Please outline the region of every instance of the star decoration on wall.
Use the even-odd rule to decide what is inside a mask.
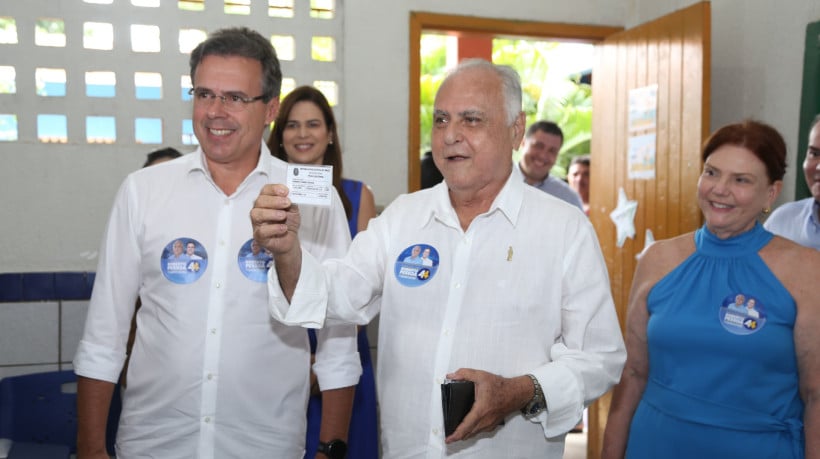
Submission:
[[[645,243],[644,248],[641,252],[636,255],[636,259],[640,259],[647,250],[655,241],[654,236],[651,230],[652,229],[646,229],[645,234]]]
[[[634,222],[634,218],[637,210],[638,202],[629,200],[622,186],[619,190],[618,201],[616,208],[610,214],[610,219],[615,223],[617,230],[617,247],[623,247],[626,238],[634,238],[636,232]]]

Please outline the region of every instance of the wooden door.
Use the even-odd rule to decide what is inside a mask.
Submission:
[[[710,3],[704,2],[611,36],[597,46],[593,75],[593,104],[590,218],[597,232],[609,271],[612,291],[622,328],[637,255],[645,246],[645,230],[650,228],[656,239],[667,238],[697,229],[703,221],[696,200],[696,187],[701,168],[700,145],[709,133],[710,25]],[[630,90],[657,84],[655,173],[653,178],[628,179],[628,99]],[[638,202],[634,223],[637,234],[618,248],[616,241],[616,227],[608,215],[617,206],[619,188],[624,188],[629,199]],[[588,458],[598,458],[609,405],[609,394],[589,409]]]

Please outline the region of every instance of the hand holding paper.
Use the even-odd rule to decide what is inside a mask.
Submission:
[[[295,164],[289,164],[287,174],[287,182],[286,184],[290,191],[288,196],[293,203],[319,206],[330,207],[333,186],[332,179],[333,175],[332,166],[322,166]]]

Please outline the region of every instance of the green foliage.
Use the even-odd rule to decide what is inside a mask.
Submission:
[[[561,43],[498,38],[493,40],[493,62],[514,68],[521,76],[523,96],[523,109],[526,115],[527,125],[542,119],[551,120],[559,124],[564,132],[564,144],[552,172],[554,176],[565,177],[567,168],[573,156],[590,152],[592,107],[591,86],[580,83],[576,79],[559,76],[557,71],[550,72],[551,54],[559,50]],[[422,39],[422,72],[420,84],[421,114],[421,154],[430,148],[430,130],[432,126],[432,109],[436,90],[443,79],[446,60],[446,48],[444,39],[440,36],[438,42],[425,35]],[[514,152],[514,159],[518,159],[520,152]]]
[[[446,47],[447,36],[434,34],[423,34],[421,40],[421,53],[420,104],[420,156],[431,148],[431,135],[435,95],[446,74],[447,45]]]
[[[433,124],[433,111],[435,95],[445,76],[445,74],[441,72],[435,75],[429,74],[422,74],[420,82],[420,143],[421,147],[420,156],[425,152],[431,148],[431,135]]]
[[[422,56],[421,63],[421,75],[434,75],[443,74],[445,70],[447,54],[447,49],[446,45],[447,37],[442,35],[430,34],[423,34],[421,40],[421,52]]]
[[[335,55],[335,42],[332,37],[322,36],[315,36],[312,41],[311,52],[311,56],[313,60],[323,62],[331,62],[335,60],[334,53]]]
[[[36,22],[36,28],[50,34],[61,34],[61,35],[65,33],[65,28],[64,21],[57,19],[38,19]]]

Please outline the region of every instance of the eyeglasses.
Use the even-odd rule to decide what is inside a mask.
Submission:
[[[209,90],[198,88],[191,88],[187,93],[193,96],[194,103],[210,107],[216,99],[220,99],[225,109],[232,112],[237,112],[245,110],[248,104],[265,99],[268,94],[264,94],[254,97],[244,97],[238,94],[218,95]]]

